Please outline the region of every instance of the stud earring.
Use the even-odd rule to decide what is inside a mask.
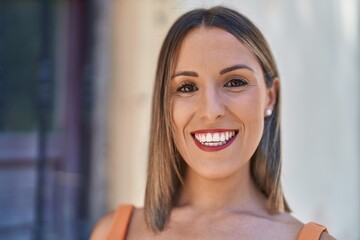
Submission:
[[[270,109],[266,109],[265,113],[267,117],[271,116],[272,114],[272,110]]]

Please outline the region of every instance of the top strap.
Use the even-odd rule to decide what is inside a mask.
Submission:
[[[107,240],[125,240],[128,227],[132,214],[134,207],[133,205],[120,205],[116,210],[114,214],[114,218],[113,218],[111,227],[106,239]]]
[[[305,224],[300,232],[298,236],[298,240],[318,240],[323,232],[328,232],[327,228],[326,227],[313,222],[308,222],[310,223]]]

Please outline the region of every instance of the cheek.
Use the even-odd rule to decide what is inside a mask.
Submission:
[[[185,99],[180,99],[175,97],[171,102],[172,116],[172,120],[175,133],[179,134],[183,132],[186,125],[187,125],[191,118],[194,107],[194,103]]]
[[[240,122],[242,127],[241,131],[243,135],[243,143],[249,144],[249,149],[255,148],[259,143],[263,133],[264,123],[264,104],[263,97],[261,93],[257,88],[252,91],[244,92],[244,93],[235,98],[232,98],[231,101],[228,101],[228,108],[232,115]]]
[[[250,95],[247,102],[247,106],[245,106],[245,110],[247,117],[245,120],[247,129],[245,129],[245,135],[248,140],[252,143],[254,148],[256,148],[259,143],[263,133],[264,125],[264,96],[261,91],[260,92],[258,88],[257,94]]]
[[[183,156],[183,154],[184,148],[186,144],[186,139],[185,128],[189,121],[190,117],[190,112],[191,104],[188,103],[182,99],[177,98],[173,98],[171,103],[172,119],[172,125],[174,133],[174,141],[176,146]]]
[[[192,118],[195,107],[193,102],[186,99],[175,98],[171,101],[172,121],[172,125],[174,133],[173,136],[176,147],[180,153],[183,157],[183,158],[187,159],[188,153],[187,143],[190,139],[190,134],[186,133],[186,128]]]
[[[258,89],[253,89],[253,90],[245,92],[234,97],[235,96],[227,97],[226,104],[229,110],[240,119],[245,122],[250,122],[254,121],[257,122],[262,120],[263,116],[264,102],[263,97],[261,93]]]

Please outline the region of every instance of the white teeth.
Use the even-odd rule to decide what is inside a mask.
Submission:
[[[226,144],[226,141],[222,141],[224,142],[206,142],[202,143],[203,145],[208,146],[220,146]]]
[[[196,139],[203,145],[208,146],[220,146],[227,143],[227,141],[233,137],[236,133],[235,131],[226,131],[228,132],[223,132],[217,133],[219,132],[211,133],[198,133],[194,134]]]
[[[220,141],[223,141],[221,142],[225,141],[225,135],[226,134],[222,133],[220,135]]]
[[[221,139],[220,138],[218,133],[214,133],[213,136],[212,142],[213,140],[213,142],[217,142]]]
[[[212,142],[212,137],[211,133],[207,133],[206,136],[206,141],[208,142]]]
[[[201,136],[199,135],[195,135],[195,138],[199,141],[201,141]]]

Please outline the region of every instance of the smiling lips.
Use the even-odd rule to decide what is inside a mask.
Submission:
[[[205,151],[218,151],[223,149],[229,146],[235,139],[237,135],[238,131],[236,130],[217,130],[211,129],[213,130],[203,130],[194,132],[190,135],[192,135],[197,146],[201,149]]]

